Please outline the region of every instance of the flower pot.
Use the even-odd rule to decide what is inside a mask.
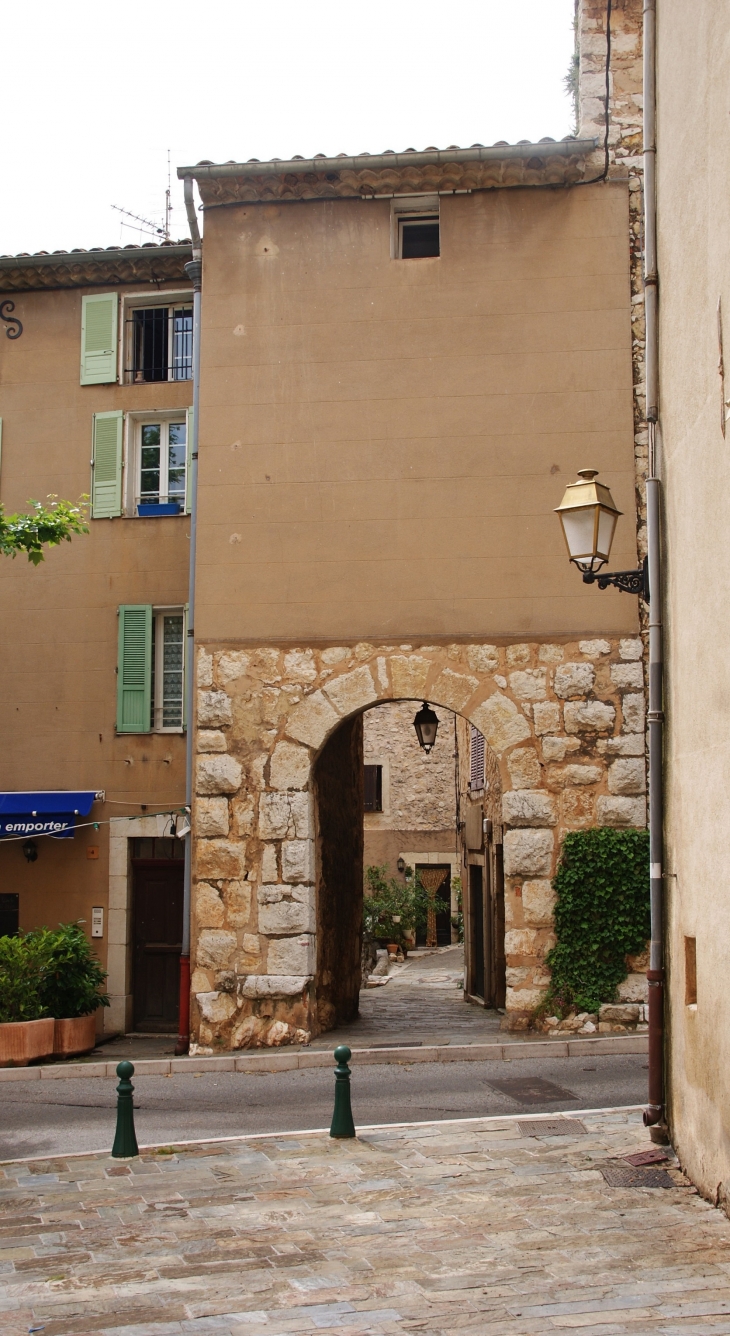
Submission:
[[[96,1029],[95,1012],[87,1015],[75,1018],[56,1019],[53,1052],[55,1056],[64,1057],[74,1056],[90,1052],[95,1046],[96,1040]]]
[[[55,1022],[53,1018],[44,1018],[36,1020],[16,1022],[0,1023],[0,1067],[26,1066],[31,1062],[51,1055],[54,1050],[54,1034]]]
[[[158,516],[177,515],[181,513],[181,505],[177,502],[168,502],[164,503],[139,503],[137,507],[139,517],[150,516]]]

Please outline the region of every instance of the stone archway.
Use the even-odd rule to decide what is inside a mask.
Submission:
[[[374,704],[395,700],[428,700],[465,717],[482,732],[499,761],[503,799],[508,1017],[515,1026],[523,1024],[549,981],[543,959],[552,941],[552,875],[563,832],[592,824],[645,825],[641,641],[608,639],[552,644],[527,643],[375,646],[199,647],[193,871],[193,1023],[198,1045],[209,1050],[302,1041],[315,1024],[313,989],[316,929],[313,780],[315,760],[337,728]]]

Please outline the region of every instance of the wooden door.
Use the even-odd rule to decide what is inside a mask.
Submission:
[[[504,947],[505,923],[502,827],[494,827],[489,821],[485,861],[486,881],[485,914],[486,991],[484,997],[487,1005],[497,1008],[504,1008],[506,995],[506,965]]]
[[[482,1000],[486,1000],[485,955],[485,927],[483,869],[481,865],[468,866],[468,903],[469,907],[468,924],[467,990],[469,995]]]
[[[178,1024],[179,998],[179,965],[182,942],[183,878],[183,861],[134,859],[133,864],[133,968],[134,1030],[145,1032],[176,1032]]]

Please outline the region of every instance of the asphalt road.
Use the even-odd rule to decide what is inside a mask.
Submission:
[[[636,1105],[646,1100],[647,1060],[643,1055],[610,1055],[587,1058],[521,1059],[507,1062],[405,1063],[353,1067],[352,1104],[356,1126],[538,1112],[555,1112]],[[135,1121],[139,1146],[257,1133],[329,1128],[333,1104],[334,1074],[325,1068],[275,1073],[206,1073],[135,1077]],[[114,1078],[60,1079],[0,1084],[0,1159],[6,1159],[109,1150],[114,1136],[116,1095]]]

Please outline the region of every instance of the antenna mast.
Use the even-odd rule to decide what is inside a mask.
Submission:
[[[172,209],[171,202],[171,155],[169,147],[167,152],[168,168],[168,178],[167,189],[165,193],[165,224],[164,233],[166,242],[170,240],[171,230],[170,226]]]

